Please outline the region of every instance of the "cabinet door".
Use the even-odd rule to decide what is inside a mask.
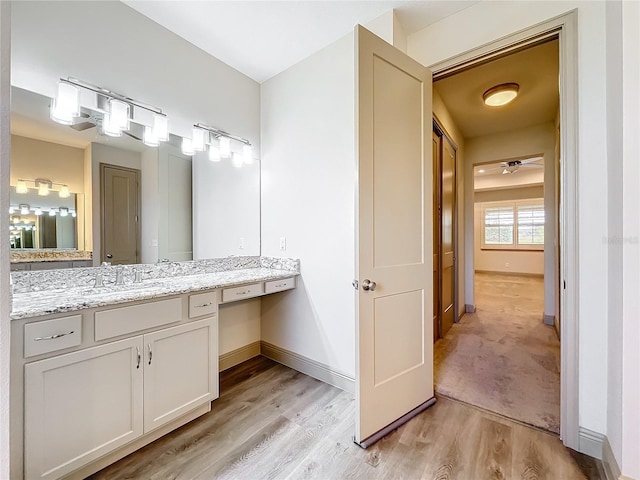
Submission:
[[[140,436],[143,431],[143,368],[138,359],[143,347],[141,335],[133,338],[43,360],[25,365],[25,478],[33,479],[46,478],[57,478]]]
[[[144,336],[144,429],[145,433],[181,416],[194,408],[218,397],[218,372],[217,315],[207,319],[161,330]]]

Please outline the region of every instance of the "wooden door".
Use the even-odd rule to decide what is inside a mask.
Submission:
[[[146,433],[180,416],[201,405],[218,397],[218,376],[217,316],[211,318],[158,331],[144,336],[144,429]]]
[[[140,230],[139,218],[140,212],[140,171],[114,165],[100,164],[101,184],[101,262],[109,262],[114,265],[140,263]]]
[[[355,30],[356,56],[358,173],[356,267],[359,283],[357,307],[356,398],[356,441],[365,448],[399,424],[433,403],[432,280],[432,172],[430,139],[431,127],[431,74],[428,69],[359,25]]]
[[[440,336],[440,290],[439,286],[440,282],[440,270],[439,266],[440,260],[440,228],[441,224],[440,211],[440,168],[441,138],[436,132],[432,132],[432,172],[433,176],[432,180],[433,216],[433,291],[433,338],[434,344]]]
[[[456,152],[445,135],[441,140],[441,210],[441,223],[440,232],[441,236],[440,253],[440,302],[440,336],[444,337],[455,321],[455,198],[456,192],[455,185],[456,181],[455,174]]]
[[[58,478],[143,434],[143,368],[138,363],[138,352],[142,353],[142,335],[133,338],[54,357],[25,365],[25,478],[32,479]]]

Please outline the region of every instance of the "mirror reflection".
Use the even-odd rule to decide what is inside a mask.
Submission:
[[[20,249],[77,250],[87,252],[96,266],[105,261],[112,264],[151,263],[167,260],[176,261],[237,255],[260,255],[260,164],[238,168],[198,156],[192,158],[181,153],[179,137],[171,136],[170,141],[155,147],[147,147],[134,132],[118,137],[108,137],[101,132],[99,113],[86,110],[70,125],[61,125],[50,120],[50,98],[13,86],[12,93],[11,221],[10,244],[14,252]],[[43,184],[49,189],[49,195],[40,195]]]

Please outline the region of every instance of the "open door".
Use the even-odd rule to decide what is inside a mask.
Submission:
[[[358,276],[356,378],[356,443],[365,448],[408,419],[434,403],[433,370],[432,171],[432,147],[431,74],[429,70],[362,27],[357,25],[355,32],[356,54],[358,179],[357,212],[356,269]]]

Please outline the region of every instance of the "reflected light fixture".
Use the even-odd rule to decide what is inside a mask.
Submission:
[[[159,144],[159,139],[155,134],[153,127],[147,126],[144,127],[143,143],[148,146],[153,147],[157,147]]]
[[[478,173],[485,173],[485,170],[484,169],[480,169],[479,168]]]
[[[60,215],[61,217],[65,217],[69,215],[69,209],[66,207],[60,207],[59,209]]]
[[[39,207],[34,207],[34,214],[37,216],[41,216],[42,214],[43,213],[41,208]]]
[[[53,100],[50,112],[50,118],[58,123],[69,125],[73,123],[73,118],[80,116],[80,93],[78,88],[72,84],[61,80],[58,82],[56,98]]]
[[[221,155],[219,147],[212,145],[210,145],[208,155],[209,153],[209,160],[213,162],[217,162],[221,161]]]
[[[166,115],[158,114],[154,114],[153,119],[153,123],[152,127],[153,131],[153,134],[158,141],[169,141],[168,119]]]
[[[15,208],[12,206],[10,206],[9,209],[9,214],[11,215],[15,213]]]
[[[194,151],[204,151],[206,147],[205,137],[207,132],[200,128],[194,127],[192,130],[192,145]]]
[[[515,83],[505,83],[492,87],[485,91],[482,97],[485,105],[493,107],[503,106],[511,102],[517,97],[519,90],[519,84]]]
[[[59,193],[59,197],[62,198],[68,198],[70,195],[70,193],[69,189],[67,185],[62,185],[60,188]]]
[[[20,208],[20,212],[22,215],[26,215],[29,214],[30,210],[30,208],[28,204],[20,204],[19,207]]]
[[[18,180],[16,186],[16,193],[23,194],[29,193],[28,192],[28,188],[25,180]]]
[[[35,184],[38,190],[38,195],[41,196],[48,196],[52,187],[52,182],[48,180],[44,179],[35,179]]]
[[[103,117],[102,128],[103,134],[114,137],[119,137],[122,135],[122,131],[119,127],[116,122],[114,122],[112,118],[110,113],[105,113]]]
[[[253,150],[251,145],[246,143],[243,147],[243,160],[245,164],[253,164]]]
[[[112,98],[109,102],[109,109],[110,119],[114,126],[116,126],[121,130],[128,130],[130,126],[129,119],[130,121],[130,105],[123,101]]]
[[[182,141],[181,150],[183,154],[189,156],[193,156],[195,153],[193,146],[193,143],[191,139],[186,137],[182,139]]]
[[[49,210],[49,216],[52,217],[56,216],[56,212],[53,208]]]
[[[231,150],[231,140],[229,137],[221,136],[219,139],[219,143],[220,153],[222,157],[226,158],[230,157],[232,153]]]
[[[235,167],[240,168],[244,164],[244,160],[243,156],[239,153],[235,151],[232,155],[232,165]]]

